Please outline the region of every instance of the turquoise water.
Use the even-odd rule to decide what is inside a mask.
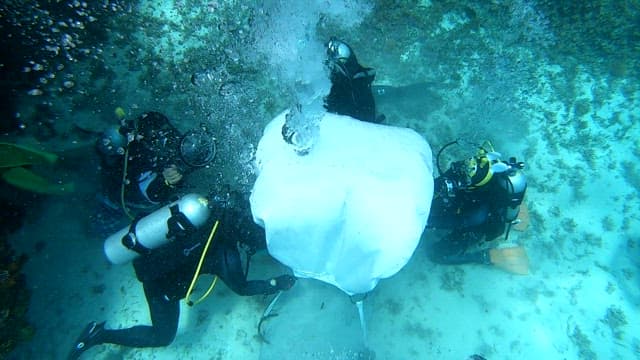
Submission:
[[[480,266],[442,266],[429,262],[422,243],[407,266],[395,276],[382,282],[365,300],[368,339],[364,344],[356,308],[341,291],[312,280],[302,280],[280,301],[279,316],[268,320],[269,345],[256,338],[256,324],[269,299],[236,297],[224,287],[199,308],[183,311],[184,321],[176,341],[166,349],[125,350],[106,346],[91,350],[87,358],[300,359],[360,359],[375,353],[376,359],[436,358],[461,360],[478,353],[489,359],[538,358],[595,359],[640,358],[640,257],[639,158],[640,76],[640,5],[636,2],[591,1],[587,2],[514,0],[485,2],[430,1],[320,2],[165,1],[43,2],[33,8],[12,0],[1,5],[3,30],[8,35],[3,41],[3,139],[60,154],[58,166],[33,169],[55,182],[75,182],[76,192],[67,196],[37,196],[2,185],[2,199],[28,209],[24,225],[8,238],[15,251],[30,256],[22,271],[31,294],[27,318],[36,331],[32,339],[19,344],[12,358],[62,358],[86,321],[105,319],[112,328],[148,322],[144,301],[130,266],[108,266],[102,252],[103,234],[93,232],[91,215],[95,211],[99,166],[93,147],[96,134],[117,120],[113,110],[119,106],[132,118],[147,110],[162,111],[183,131],[205,124],[217,134],[218,155],[211,167],[198,170],[188,179],[188,189],[209,194],[226,186],[248,193],[255,179],[254,152],[265,124],[287,107],[326,89],[322,64],[322,43],[334,34],[353,46],[361,64],[377,69],[376,83],[403,89],[398,96],[378,98],[378,111],[385,114],[387,125],[412,128],[425,137],[435,151],[448,142],[460,138],[463,144],[446,161],[472,155],[476,144],[488,138],[505,157],[514,156],[526,163],[530,225],[526,231],[512,233],[511,240],[525,245],[531,262],[531,275],[518,277]],[[264,257],[253,270],[256,277],[277,269]],[[423,244],[439,234],[424,232]]]

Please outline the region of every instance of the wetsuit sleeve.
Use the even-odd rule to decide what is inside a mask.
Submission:
[[[166,183],[163,176],[161,174],[157,174],[155,178],[149,183],[146,189],[146,194],[149,199],[154,202],[165,202],[169,200],[176,190],[175,186],[171,186]]]
[[[271,294],[280,289],[277,286],[277,280],[248,280],[242,266],[241,258],[238,250],[235,244],[230,244],[227,241],[218,247],[214,253],[215,259],[212,272],[219,276],[223,282],[237,294],[243,296],[249,296],[263,294]]]

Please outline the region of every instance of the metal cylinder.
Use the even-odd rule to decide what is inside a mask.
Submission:
[[[134,234],[137,242],[141,245],[148,249],[154,249],[166,244],[169,240],[167,236],[169,231],[168,225],[168,221],[172,216],[170,208],[177,204],[179,212],[183,213],[186,217],[196,228],[200,227],[206,222],[210,215],[210,211],[207,199],[197,194],[188,194],[176,201],[155,211],[139,220],[135,227]],[[108,237],[104,243],[104,251],[107,258],[112,264],[123,264],[130,261],[140,254],[128,248],[123,244],[122,240],[130,231],[130,226],[127,226]]]

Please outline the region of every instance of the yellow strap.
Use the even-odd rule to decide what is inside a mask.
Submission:
[[[492,178],[493,173],[491,169],[491,164],[487,156],[485,155],[478,160],[480,160],[478,166],[479,169],[483,169],[486,168],[486,173],[484,177],[480,181],[473,185],[475,187],[473,188],[478,188],[487,184]]]
[[[490,168],[489,168],[486,175],[485,176],[481,181],[474,185],[473,186],[474,188],[478,188],[487,184],[492,178],[493,173],[492,172]]]
[[[201,267],[203,263],[214,235],[220,222],[217,219],[211,231],[206,244],[201,255],[200,259],[193,278],[188,290],[185,298],[187,305],[192,306],[197,304],[204,300],[211,292],[215,286],[219,277],[215,276],[213,281],[209,288],[204,295],[194,302],[190,301],[190,297],[194,287],[200,274]]]

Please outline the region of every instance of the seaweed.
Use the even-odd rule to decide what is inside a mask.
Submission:
[[[464,270],[459,267],[453,267],[451,270],[447,269],[442,273],[440,278],[441,282],[440,288],[447,291],[456,291],[460,294],[464,293],[463,292],[464,278]]]
[[[389,298],[384,301],[384,304],[388,312],[393,316],[397,316],[401,314],[403,310],[403,306],[402,303],[390,298]]]
[[[604,231],[611,232],[616,230],[615,222],[611,216],[607,215],[602,220],[602,226]]]
[[[2,359],[20,343],[30,340],[33,336],[35,331],[26,318],[30,297],[25,277],[21,270],[27,259],[24,255],[20,256],[16,256],[13,250],[8,243],[6,234],[2,234],[0,240],[0,250],[1,250],[0,261],[0,359]]]
[[[624,337],[624,327],[628,324],[625,313],[619,308],[613,305],[608,308],[604,317],[601,321],[607,325],[608,325],[615,339],[620,340]]]
[[[574,113],[576,117],[582,117],[587,114],[592,110],[590,101],[587,99],[579,99],[575,101],[574,106]],[[581,120],[576,123],[581,129],[585,129],[588,128],[588,122],[584,120],[584,125]]]
[[[106,289],[106,285],[103,283],[99,284],[97,284],[91,287],[91,293],[95,295],[103,294],[104,293]]]
[[[436,333],[433,329],[425,327],[421,322],[417,321],[413,321],[405,324],[404,330],[409,334],[417,337],[426,341],[429,341],[433,339]]]
[[[620,172],[623,178],[633,187],[638,191],[640,188],[640,172],[637,167],[635,163],[630,161],[622,161]]]
[[[565,218],[561,221],[561,225],[564,230],[569,233],[574,233],[577,227],[577,225],[576,221],[572,218]]]
[[[571,341],[578,349],[578,358],[585,360],[593,360],[597,359],[597,355],[595,353],[591,348],[591,340],[582,332],[578,326],[574,326],[573,331],[568,334]]]

